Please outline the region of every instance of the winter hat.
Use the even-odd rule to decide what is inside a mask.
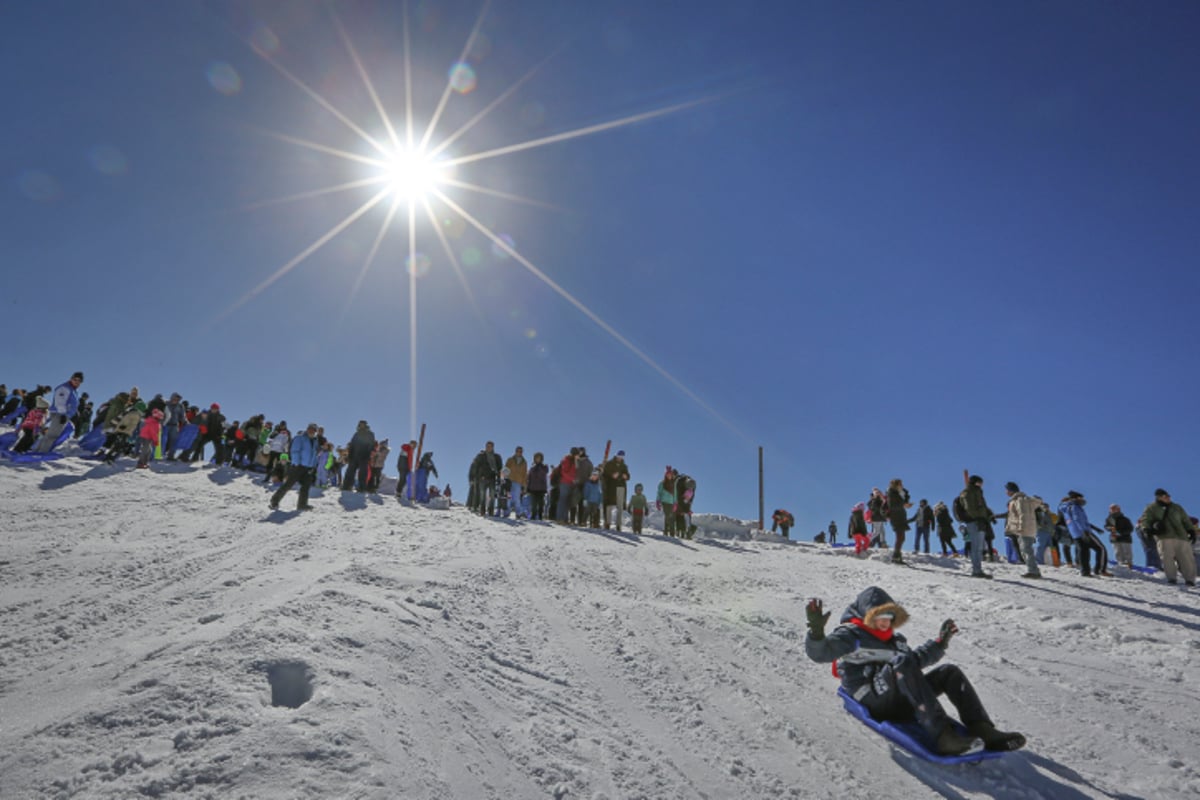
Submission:
[[[152,417],[158,420],[162,420],[165,416],[162,410],[158,409],[154,409],[152,413]]]
[[[220,411],[220,406],[219,404],[214,402],[211,405],[209,410]]]
[[[969,479],[969,483],[973,485],[980,484],[984,482],[982,477],[977,475],[972,475]]]
[[[38,396],[36,399],[36,407],[40,409],[46,409],[50,407],[50,403],[42,396]]]
[[[82,382],[84,379],[84,375],[81,371],[77,371],[72,375],[72,379],[78,378]]]
[[[623,458],[625,455],[625,451],[623,450],[619,450],[616,454],[617,457],[619,457]]]
[[[906,610],[898,604],[894,602],[889,602],[879,606],[874,607],[868,610],[863,619],[863,623],[869,627],[877,617],[884,616],[889,616],[893,619],[892,628],[899,628],[908,620],[909,616]]]
[[[1008,481],[1005,485],[1006,490],[1015,493],[1020,491],[1018,484],[1012,481]]]
[[[634,488],[635,492],[640,492],[644,490],[643,484],[639,483],[637,483]]]
[[[1071,499],[1077,499],[1085,497],[1083,494],[1078,492],[1074,490],[1070,490],[1066,496]]]
[[[1170,496],[1170,493],[1166,490],[1162,488],[1159,488],[1155,490],[1154,494],[1156,498],[1163,496]]]
[[[859,511],[865,509],[865,503],[860,502],[853,505],[851,511]]]

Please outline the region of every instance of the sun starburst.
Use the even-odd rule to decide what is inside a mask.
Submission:
[[[414,127],[411,51],[407,6],[405,2],[402,25],[404,110],[402,130],[397,130],[354,43],[334,9],[328,9],[331,20],[381,121],[386,138],[368,134],[371,124],[353,119],[276,59],[270,52],[251,44],[252,49],[276,71],[346,127],[366,146],[367,155],[280,132],[263,132],[277,140],[349,162],[367,171],[366,177],[257,203],[252,208],[371,186],[374,195],[238,299],[216,319],[223,319],[275,283],[390,196],[391,203],[351,288],[342,316],[361,286],[394,223],[404,219],[409,284],[410,380],[410,428],[417,428],[417,343],[418,213],[420,207],[472,305],[480,313],[468,281],[430,203],[436,200],[463,223],[475,229],[628,351],[730,429],[742,433],[678,379],[515,248],[511,242],[488,227],[449,194],[453,188],[547,208],[553,206],[463,179],[458,173],[480,161],[544,147],[678,113],[717,99],[707,96],[525,141],[488,147],[472,153],[449,155],[449,149],[527,83],[559,52],[549,54],[454,132],[435,142],[435,129],[453,97],[453,76],[448,81],[420,137]],[[476,40],[489,6],[485,1],[463,49],[462,63]]]

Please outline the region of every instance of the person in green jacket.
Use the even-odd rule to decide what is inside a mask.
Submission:
[[[1197,529],[1182,506],[1173,503],[1170,494],[1164,489],[1160,488],[1155,491],[1155,500],[1146,507],[1139,522],[1143,529],[1152,532],[1156,540],[1166,579],[1169,584],[1177,584],[1177,574],[1181,572],[1186,585],[1195,587],[1196,583],[1197,567],[1192,545],[1196,537]]]
[[[648,500],[643,492],[643,485],[639,483],[634,486],[634,494],[628,504],[628,509],[632,516],[632,530],[634,534],[641,534],[643,521],[648,511],[649,505]]]
[[[671,466],[667,466],[663,480],[658,484],[656,498],[656,509],[662,511],[664,516],[663,527],[663,533],[668,536],[675,536],[675,506],[676,502],[675,483],[677,473]]]

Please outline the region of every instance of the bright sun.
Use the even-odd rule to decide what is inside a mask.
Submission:
[[[396,151],[388,160],[385,172],[392,193],[399,198],[414,201],[418,201],[431,195],[441,183],[451,177],[452,167],[432,157],[425,151],[413,149]]]

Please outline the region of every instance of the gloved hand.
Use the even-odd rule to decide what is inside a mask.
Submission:
[[[942,624],[936,642],[944,647],[947,647],[951,639],[958,631],[957,624],[951,619],[947,619]]]
[[[823,604],[820,599],[816,598],[810,600],[806,607],[807,622],[810,630],[811,639],[819,640],[824,638],[824,628],[832,612],[823,612]]]

